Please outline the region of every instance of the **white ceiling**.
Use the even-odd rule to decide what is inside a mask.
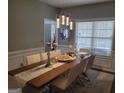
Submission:
[[[60,8],[69,7],[81,5],[91,4],[98,3],[106,2],[111,1],[115,1],[113,0],[40,0],[40,1],[52,6]]]

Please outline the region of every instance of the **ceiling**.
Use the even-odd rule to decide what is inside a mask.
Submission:
[[[82,5],[91,4],[100,3],[104,2],[115,1],[113,0],[40,0],[40,1],[45,3],[54,7],[61,8],[70,7]]]

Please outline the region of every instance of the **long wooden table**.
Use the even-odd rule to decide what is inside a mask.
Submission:
[[[62,74],[67,71],[78,63],[77,60],[78,59],[71,61],[73,62],[66,63],[49,71],[35,78],[34,78],[27,82],[27,84],[29,84],[33,86],[38,88],[43,86],[48,83],[52,80],[56,78]],[[14,77],[15,75],[24,71],[26,71],[30,69],[40,65],[46,63],[46,61],[42,61],[31,65],[25,66],[21,68],[16,69],[8,72],[8,74]]]

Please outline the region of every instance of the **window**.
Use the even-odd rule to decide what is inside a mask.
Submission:
[[[76,25],[76,44],[78,51],[81,48],[88,48],[92,50],[95,54],[100,55],[104,55],[106,56],[111,55],[112,47],[113,35],[114,25],[114,21],[91,21],[89,22],[77,22]]]

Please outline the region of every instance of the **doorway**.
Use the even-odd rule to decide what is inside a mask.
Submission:
[[[55,20],[49,19],[44,19],[44,43],[45,51],[47,51],[51,49],[51,45],[49,46],[47,45],[52,43],[54,39],[57,39],[57,33],[56,28],[56,24]]]

